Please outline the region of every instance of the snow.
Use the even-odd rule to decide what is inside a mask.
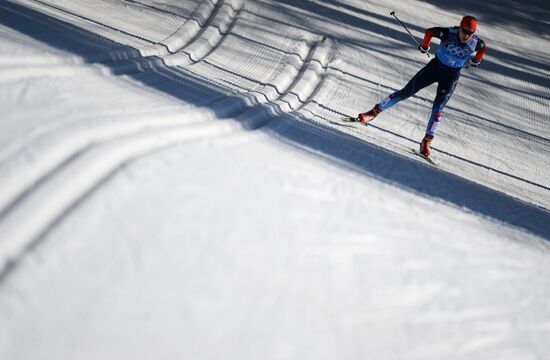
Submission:
[[[118,359],[122,358],[269,359],[488,359],[544,359],[550,351],[550,125],[550,35],[547,29],[550,7],[538,1],[463,2],[460,6],[441,1],[279,0],[172,1],[166,0],[11,0],[0,3],[0,359]],[[456,25],[463,14],[475,14],[480,20],[478,35],[489,44],[486,59],[478,69],[464,69],[433,146],[441,167],[433,167],[410,151],[422,139],[435,89],[433,85],[381,115],[369,127],[339,122],[339,117],[364,111],[403,85],[428,61],[389,13],[393,9],[419,39],[426,27]]]

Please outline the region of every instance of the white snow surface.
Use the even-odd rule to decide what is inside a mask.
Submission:
[[[545,359],[550,355],[550,34],[550,5],[541,1],[480,1],[301,0],[5,0],[0,3],[0,353],[0,359]],[[428,60],[391,15],[393,9],[420,41],[427,26],[455,26],[466,13],[479,17],[478,34],[489,46],[481,67],[465,69],[432,147],[442,166],[434,167],[412,153],[423,136],[435,91],[435,84],[380,115],[369,127],[339,122],[340,117],[366,111],[390,93],[401,88]]]

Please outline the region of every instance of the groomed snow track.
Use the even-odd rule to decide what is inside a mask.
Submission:
[[[512,72],[507,67],[508,46],[500,37],[488,38],[495,55],[477,73],[464,72],[463,85],[447,108],[446,121],[434,149],[443,166],[434,168],[411,153],[423,131],[432,94],[420,93],[367,127],[339,122],[339,117],[365,110],[389,92],[397,90],[422,64],[413,49],[401,50],[408,41],[385,15],[387,3],[362,5],[360,1],[295,1],[197,0],[180,2],[143,0],[94,1],[20,0],[0,3],[0,25],[50,49],[44,57],[5,56],[7,67],[0,71],[0,83],[10,85],[50,77],[73,91],[57,112],[55,105],[46,103],[34,113],[21,106],[25,131],[15,131],[13,119],[7,126],[0,151],[0,290],[7,288],[29,256],[37,252],[59,229],[133,164],[164,154],[171,149],[227,139],[244,139],[252,143],[262,137],[328,168],[380,185],[381,194],[395,192],[454,214],[476,229],[497,229],[491,235],[504,237],[505,250],[514,243],[536,253],[543,269],[550,247],[550,127],[539,118],[548,116],[549,85],[540,79],[547,76],[549,55],[546,49],[517,65]],[[75,102],[79,80],[84,88],[95,84],[89,80],[98,79],[97,99],[90,98],[91,105]],[[354,209],[370,202],[349,197],[345,209],[362,218]],[[420,8],[434,10],[448,22],[455,17],[444,14],[444,7],[420,3]],[[332,211],[321,201],[330,195],[316,195],[320,214]],[[423,13],[405,5],[418,21],[425,20]],[[421,215],[429,233],[431,215]],[[374,210],[386,211],[383,204],[371,204]],[[394,229],[398,234],[408,234],[408,227]],[[225,179],[222,173],[205,188]],[[219,162],[237,161],[229,154]],[[537,343],[533,355],[547,346]],[[31,119],[44,111],[44,121]],[[280,179],[283,193],[290,185]],[[28,89],[20,91],[23,105]],[[419,35],[423,27],[411,27]],[[406,205],[400,214],[407,218]],[[496,97],[505,103],[490,102]],[[427,233],[430,242],[437,237]],[[459,230],[448,229],[449,236]]]
[[[80,129],[64,132],[62,136],[68,140],[60,142],[54,134],[47,133],[31,139],[34,144],[40,143],[40,152],[32,167],[17,168],[26,156],[35,156],[19,149],[28,145],[21,143],[1,165],[3,173],[12,175],[5,178],[5,189],[0,200],[0,232],[7,235],[2,243],[2,262],[4,266],[12,259],[16,259],[25,248],[37,242],[43,234],[87,194],[111,176],[118,169],[129,161],[174,144],[210,136],[220,136],[243,129],[256,129],[264,127],[277,115],[298,110],[308,104],[322,85],[332,50],[326,38],[312,34],[298,41],[294,51],[277,71],[277,77],[248,90],[242,98],[239,94],[224,95],[184,114],[199,121],[185,122],[179,116],[151,117],[138,121],[119,124],[106,123],[84,132]],[[219,1],[206,16],[204,10],[198,13],[207,18],[203,26],[192,26],[199,21],[187,23],[191,31],[181,28],[161,43],[166,51],[157,51],[155,55],[139,56],[135,54],[152,54],[150,49],[119,49],[100,58],[94,58],[93,63],[101,64],[101,69],[111,74],[130,76],[140,72],[150,71],[178,76],[173,67],[188,66],[206,59],[223,41],[236,21],[243,5]],[[58,23],[56,19],[46,20],[43,15],[7,3],[4,8],[14,13],[23,12],[25,18],[36,19],[50,27],[56,28]],[[177,41],[172,41],[180,33],[191,34],[193,29],[196,33],[182,46],[177,46]],[[22,218],[33,219],[27,226],[19,226]],[[216,118],[230,118],[237,121],[210,122]],[[67,10],[54,7],[47,7],[65,14],[73,15]],[[62,34],[60,28],[55,36]],[[187,80],[184,74],[181,83]]]

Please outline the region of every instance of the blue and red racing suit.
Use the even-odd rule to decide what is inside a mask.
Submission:
[[[459,27],[453,27],[449,28],[435,27],[426,30],[422,46],[428,50],[432,37],[441,39],[440,47],[435,57],[411,79],[404,88],[390,95],[377,105],[380,111],[386,110],[403,100],[415,94],[420,90],[434,83],[438,83],[437,91],[426,131],[427,135],[434,135],[438,128],[443,115],[443,109],[453,93],[459,80],[461,70],[470,59],[476,63],[480,62],[485,54],[487,48],[483,40],[472,34],[467,43],[462,44],[459,37]]]

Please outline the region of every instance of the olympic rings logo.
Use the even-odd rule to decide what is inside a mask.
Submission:
[[[465,48],[458,47],[453,44],[450,44],[447,48],[447,52],[452,55],[454,55],[460,57],[464,57],[468,55],[469,55],[470,51],[469,49]]]

